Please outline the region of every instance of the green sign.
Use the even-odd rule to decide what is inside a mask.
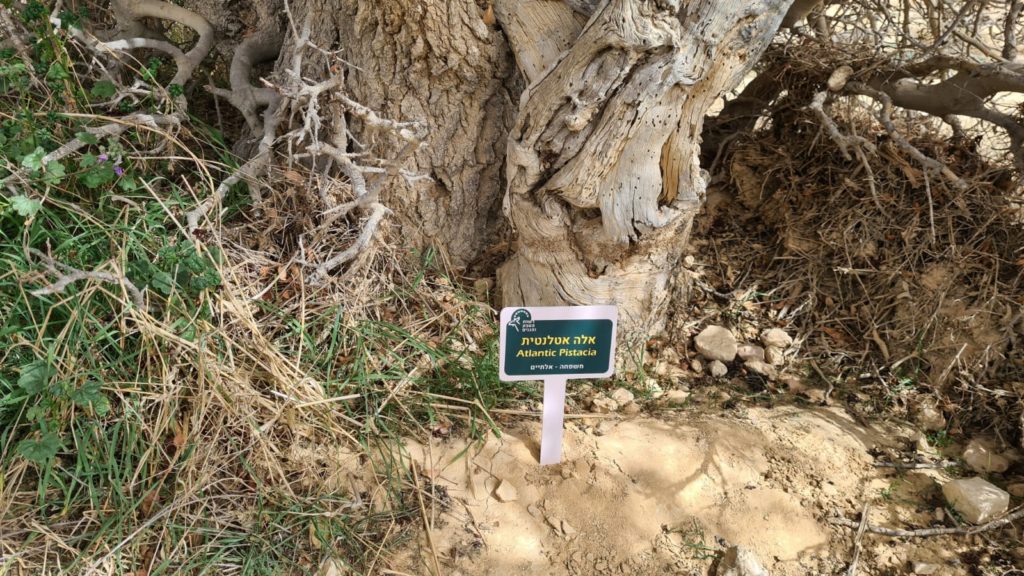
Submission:
[[[507,308],[502,311],[500,374],[503,380],[538,380],[554,376],[566,378],[604,378],[613,374],[616,319],[616,308],[609,306],[582,306],[578,307],[551,307]]]

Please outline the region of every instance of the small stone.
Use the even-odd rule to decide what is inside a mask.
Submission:
[[[705,328],[695,339],[695,346],[698,352],[705,358],[709,360],[718,360],[724,362],[730,362],[736,357],[738,345],[735,338],[729,329],[719,326],[712,325]]]
[[[699,374],[703,372],[703,364],[697,359],[695,359],[690,362],[690,367],[693,372]]]
[[[564,535],[571,537],[577,534],[577,530],[573,527],[566,521],[562,519],[561,524],[561,530]]]
[[[518,491],[511,483],[506,480],[502,480],[495,489],[494,496],[501,502],[511,502],[518,499]]]
[[[785,364],[785,359],[783,351],[781,348],[773,347],[767,347],[765,350],[765,362],[774,366],[781,366]]]
[[[940,569],[940,565],[924,562],[914,562],[912,566],[912,573],[918,575],[935,575]]]
[[[728,373],[728,369],[726,365],[722,362],[718,360],[715,360],[710,363],[709,367],[710,373],[713,377],[723,377]]]
[[[572,476],[572,470],[567,466],[563,466],[560,471],[560,474],[563,479],[570,479]]]
[[[662,350],[661,355],[661,359],[666,363],[670,365],[676,365],[676,366],[680,364],[680,357],[678,352],[673,348],[669,347]]]
[[[744,362],[753,360],[765,362],[765,350],[760,346],[749,344],[743,344],[738,347],[737,354]]]
[[[945,521],[945,510],[941,507],[936,507],[934,511],[934,517],[937,522],[941,523]]]
[[[1008,485],[1006,489],[1008,493],[1012,496],[1016,498],[1024,498],[1024,482],[1019,482]]]
[[[683,263],[686,268],[690,268],[692,269],[695,263],[695,258],[691,255],[686,255],[683,259]]]
[[[764,362],[756,361],[749,361],[744,364],[745,367],[755,373],[760,374],[772,380],[778,379],[778,373],[775,367]]]
[[[805,383],[800,377],[792,375],[784,375],[780,377],[780,381],[790,393],[799,393],[806,389]]]
[[[994,453],[986,446],[978,440],[972,440],[968,445],[964,451],[962,457],[969,467],[976,472],[984,474],[991,473],[1001,473],[1006,471],[1009,467],[1009,461],[1004,457]]]
[[[993,519],[1007,510],[1009,503],[1009,494],[992,484],[979,477],[967,479],[958,479],[947,482],[942,489],[946,500],[969,522],[976,524],[983,524]]]
[[[623,406],[633,401],[634,399],[634,394],[625,388],[619,387],[610,394],[610,398],[615,401],[618,405]]]
[[[487,295],[491,292],[494,286],[494,280],[491,278],[483,278],[475,281],[473,286],[475,295],[480,299],[486,299]]]
[[[846,85],[850,77],[853,75],[854,71],[852,67],[848,65],[842,65],[833,71],[827,81],[827,85],[830,91],[835,92],[841,91]]]
[[[670,390],[665,393],[664,398],[666,402],[669,406],[682,406],[687,402],[690,395],[689,391],[679,390]]]
[[[946,426],[946,420],[942,413],[931,403],[923,403],[916,412],[915,416],[915,420],[920,427],[926,431],[938,431],[943,430]]]
[[[742,546],[731,546],[724,554],[718,565],[716,576],[769,576],[768,572],[762,567],[754,552]]]
[[[767,347],[773,347],[783,349],[787,348],[793,343],[793,339],[783,329],[773,328],[762,332],[761,337],[761,342]]]
[[[639,414],[641,412],[641,408],[636,402],[632,401],[627,404],[620,409],[623,414],[631,416]]]
[[[613,412],[618,409],[618,403],[614,400],[602,394],[598,394],[592,401],[591,406],[593,411],[597,413],[605,414]]]
[[[803,390],[801,394],[807,398],[812,404],[825,404],[826,400],[825,391],[818,388],[810,388]]]
[[[536,517],[540,515],[540,510],[536,505],[532,504],[530,504],[527,508],[527,512],[532,516]]]

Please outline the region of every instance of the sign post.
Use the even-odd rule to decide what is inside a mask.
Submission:
[[[543,416],[540,465],[560,463],[566,386],[568,379],[597,379],[610,377],[614,372],[617,309],[613,306],[573,306],[569,307],[531,307],[503,308],[500,317],[500,345],[499,374],[502,381],[542,380],[544,384]]]

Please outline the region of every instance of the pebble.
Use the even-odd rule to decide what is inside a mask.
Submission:
[[[697,351],[705,358],[709,360],[718,360],[724,362],[730,362],[736,357],[738,346],[735,338],[729,330],[721,326],[711,325],[702,330],[696,337],[694,342]]]
[[[931,403],[923,403],[917,410],[915,416],[915,420],[920,427],[926,431],[936,431],[943,430],[946,426],[946,420],[942,413]]]
[[[765,350],[765,362],[774,366],[781,366],[785,364],[785,359],[782,347],[781,348],[769,346]]]
[[[598,413],[605,414],[613,412],[618,409],[618,403],[614,400],[602,394],[598,394],[592,401],[592,410]]]
[[[610,394],[611,399],[621,406],[623,406],[634,401],[634,394],[625,388],[619,387]]]
[[[925,562],[913,562],[912,569],[913,574],[922,575],[932,575],[937,574],[941,567],[939,565]]]
[[[761,338],[761,342],[767,347],[771,347],[783,349],[787,348],[793,343],[793,339],[784,330],[777,328],[773,328],[762,331]]]
[[[502,480],[496,488],[494,494],[497,499],[501,502],[511,502],[518,499],[518,492],[514,485],[506,480]]]
[[[728,373],[728,369],[726,365],[722,362],[718,360],[715,360],[710,363],[709,368],[710,374],[714,377],[723,377]]]
[[[679,406],[683,405],[689,400],[690,392],[682,390],[669,390],[663,396],[668,405],[673,406]]]
[[[749,361],[753,360],[765,362],[765,349],[760,346],[749,344],[743,344],[739,346],[738,345],[737,354],[743,361]]]
[[[983,524],[995,518],[1006,511],[1009,505],[1009,494],[1005,491],[979,477],[953,480],[946,483],[942,488],[943,493],[947,501],[969,522],[976,524]]]
[[[1009,467],[1009,461],[1004,457],[994,453],[991,449],[978,440],[972,440],[965,449],[962,455],[963,459],[970,468],[976,472],[983,474],[992,473],[1001,473],[1006,471]]]
[[[1024,498],[1024,482],[1019,482],[1017,483],[1009,484],[1006,489],[1008,493],[1012,496],[1016,498]]]
[[[778,379],[778,372],[775,367],[765,362],[753,361],[749,361],[745,363],[745,367],[754,372],[762,375],[772,380]]]
[[[726,550],[718,565],[716,576],[769,576],[767,571],[763,568],[755,554],[750,550],[742,546],[732,546]]]
[[[690,362],[690,367],[693,372],[699,374],[703,372],[703,365],[699,359],[695,359]]]
[[[631,416],[639,414],[641,412],[641,408],[635,401],[631,401],[625,405],[620,409],[623,414]]]

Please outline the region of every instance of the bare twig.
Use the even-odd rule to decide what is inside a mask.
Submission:
[[[1015,511],[1001,518],[979,526],[972,527],[942,528],[934,528],[911,530],[894,529],[867,525],[866,531],[870,533],[893,537],[912,538],[945,535],[972,535],[996,529],[1008,525],[1013,522],[1024,517],[1024,507],[1018,507]],[[827,519],[830,524],[860,529],[860,523],[841,517]]]
[[[55,281],[48,286],[29,292],[34,296],[40,296],[58,294],[62,292],[73,283],[84,280],[91,280],[109,283],[123,286],[127,291],[136,307],[143,311],[147,310],[143,294],[132,282],[125,277],[106,272],[96,271],[84,271],[56,261],[46,254],[36,249],[29,248],[29,252],[41,260],[48,273],[56,277]]]
[[[854,550],[850,564],[846,572],[846,576],[855,576],[860,555],[862,548],[862,543],[863,536],[868,525],[868,518],[869,506],[866,502],[861,512],[861,518],[854,540]]]
[[[963,190],[967,188],[967,184],[947,166],[941,162],[925,155],[908,141],[900,132],[895,125],[892,119],[893,102],[891,97],[884,92],[877,90],[859,82],[852,82],[847,85],[848,89],[855,93],[871,97],[881,104],[881,109],[878,117],[883,126],[897,145],[910,156],[916,160],[926,169],[942,175],[947,180],[958,190]]]

